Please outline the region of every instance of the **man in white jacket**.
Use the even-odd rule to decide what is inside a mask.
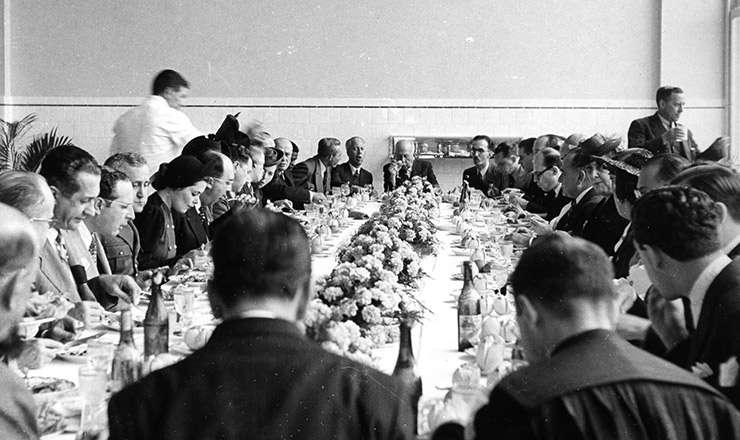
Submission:
[[[195,128],[189,119],[180,109],[188,95],[189,84],[179,73],[172,70],[163,70],[155,77],[152,88],[152,94],[140,105],[128,111],[118,118],[114,127],[114,136],[111,147],[111,154],[127,152],[135,152],[141,154],[155,171],[161,163],[167,163],[180,154],[185,144],[193,138],[203,134]]]

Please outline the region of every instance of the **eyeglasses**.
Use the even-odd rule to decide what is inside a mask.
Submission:
[[[533,173],[533,179],[536,181],[546,172],[554,168],[552,167],[548,167],[539,172],[535,171]]]
[[[52,218],[31,218],[30,221],[34,223],[46,223],[50,228],[56,221],[56,220]]]
[[[229,186],[232,186],[234,181],[234,179],[227,180],[215,177],[212,177],[212,179],[217,180],[223,182]]]
[[[131,209],[130,208],[134,205],[131,203],[125,203],[114,200],[106,199],[101,199],[103,200],[110,204],[115,204],[120,206],[125,210]]]

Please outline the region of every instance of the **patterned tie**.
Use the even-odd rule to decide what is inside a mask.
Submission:
[[[98,261],[97,256],[97,238],[95,234],[94,233],[90,235],[92,239],[89,248],[89,252],[91,256],[92,260],[92,264],[96,266]]]
[[[352,180],[353,185],[358,186],[360,186],[360,174],[359,170],[358,170],[354,172],[353,177],[353,182]]]
[[[58,253],[61,259],[66,263],[68,263],[69,257],[68,251],[64,240],[61,234],[61,231],[57,229],[57,235],[55,241],[55,246]]]

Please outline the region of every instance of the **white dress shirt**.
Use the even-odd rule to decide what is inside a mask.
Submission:
[[[118,118],[114,127],[114,136],[111,147],[111,154],[122,152],[137,152],[145,158],[152,172],[156,171],[161,163],[167,163],[180,154],[185,144],[195,137],[203,134],[195,128],[187,116],[182,112],[169,106],[167,102],[162,96],[152,95],[145,100],[142,104],[128,111]]]

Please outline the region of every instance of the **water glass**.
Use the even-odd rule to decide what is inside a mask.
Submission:
[[[107,372],[111,365],[113,360],[115,347],[113,344],[108,343],[98,340],[90,340],[87,344],[87,365],[91,368],[105,371]]]
[[[511,258],[513,253],[513,242],[508,240],[506,240],[499,243],[499,247],[502,255],[505,258]]]
[[[96,405],[104,402],[108,383],[108,375],[106,369],[95,368],[85,365],[80,367],[78,372],[79,382],[79,390],[80,396],[84,399],[87,404]]]

